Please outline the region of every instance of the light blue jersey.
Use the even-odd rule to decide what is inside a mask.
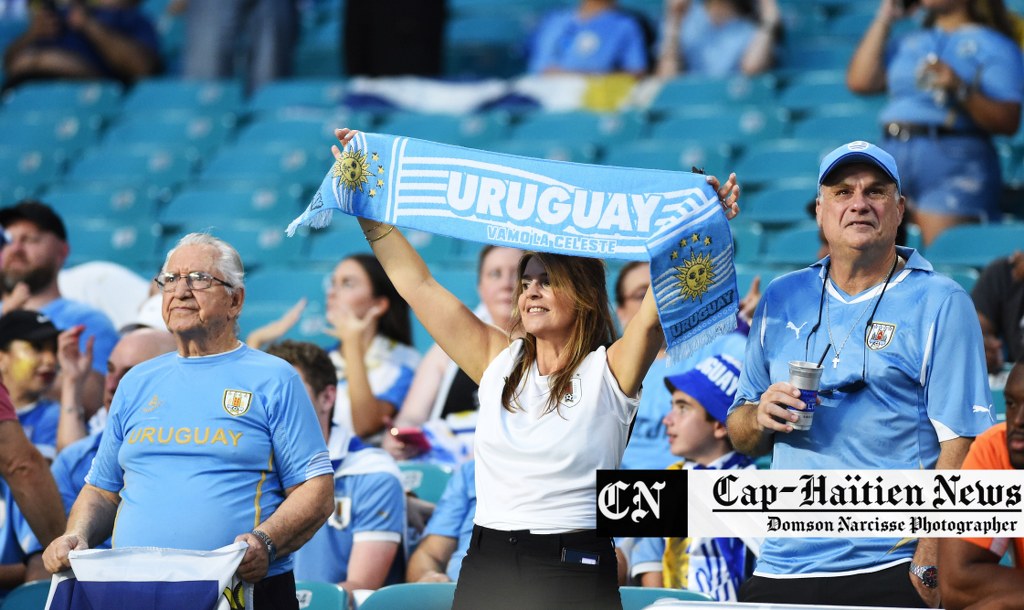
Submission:
[[[85,481],[122,497],[112,537],[113,547],[149,546],[208,551],[230,543],[267,519],[283,503],[285,490],[317,476],[333,474],[321,430],[302,379],[291,365],[278,358],[242,345],[232,351],[207,357],[184,358],[172,352],[137,365],[124,376],[115,395],[100,447]],[[270,566],[269,577],[292,569],[291,555],[279,558]]]
[[[845,295],[829,281],[819,327],[815,330],[828,257],[806,269],[782,276],[770,283],[756,311],[750,333],[736,404],[757,401],[770,384],[789,380],[788,361],[820,359],[829,343],[829,322],[835,342],[842,346],[847,333],[853,333],[840,351],[839,363],[833,367],[834,350],[826,355],[820,390],[833,389],[860,380],[866,363],[866,388],[848,395],[837,391],[833,397],[822,396],[810,430],[775,434],[772,469],[933,469],[939,455],[939,441],[978,435],[991,424],[991,401],[980,329],[971,300],[958,284],[934,272],[929,262],[910,248],[898,248],[899,254],[909,262],[893,276],[876,311],[866,337],[864,328],[883,284],[856,295]],[[755,575],[830,575],[883,569],[910,559],[916,546],[885,538],[826,539],[775,538],[764,541]]]
[[[671,453],[665,427],[662,420],[671,410],[672,397],[665,384],[666,376],[690,370],[705,358],[715,354],[727,354],[742,362],[746,343],[746,336],[738,332],[732,332],[721,336],[683,361],[670,368],[666,358],[659,358],[653,362],[644,379],[639,407],[626,449],[620,465],[620,469],[647,469],[658,470],[666,468],[679,459]]]
[[[40,544],[31,530],[23,514],[14,501],[13,495],[5,480],[0,479],[0,521],[0,564],[23,564],[31,554],[43,551]],[[4,599],[11,589],[0,588],[0,602]]]
[[[886,72],[888,84],[889,100],[881,114],[881,121],[936,125],[941,125],[965,132],[979,130],[965,111],[960,110],[950,96],[941,104],[936,101],[932,91],[918,88],[918,73],[932,55],[948,65],[964,82],[978,87],[981,93],[994,100],[1008,102],[1021,102],[1024,97],[1024,62],[1020,49],[1013,41],[994,30],[977,24],[969,24],[947,33],[935,27],[915,30],[894,42],[889,52]]]
[[[602,74],[617,72],[646,72],[648,64],[643,31],[637,20],[628,14],[613,9],[605,10],[585,20],[580,19],[574,8],[554,12],[541,22],[535,34],[531,50],[528,71],[537,75],[551,69],[572,72]]]
[[[400,543],[406,526],[405,509],[405,497],[397,467],[389,454],[377,448],[364,448],[349,452],[337,466],[335,472],[334,512],[328,520],[305,545],[295,552],[295,579],[300,580],[339,583],[347,580],[351,552],[355,543],[377,541]],[[358,461],[366,465],[352,468],[352,462]],[[354,474],[345,474],[348,469]]]
[[[109,356],[118,340],[119,336],[111,321],[104,313],[83,303],[63,298],[58,298],[48,303],[40,309],[41,313],[45,314],[59,330],[65,330],[79,324],[85,325],[85,329],[80,338],[79,347],[84,352],[88,338],[94,337],[92,369],[102,375],[106,375]]]
[[[457,582],[463,560],[468,550],[473,528],[473,521],[476,510],[475,459],[461,465],[450,479],[422,535],[439,535],[457,540],[457,546],[449,560],[446,571],[447,575],[452,582]]]
[[[683,58],[685,73],[718,78],[741,74],[741,64],[744,54],[757,32],[757,25],[751,20],[740,17],[736,17],[718,25],[714,24],[709,17],[703,2],[693,2],[684,18],[679,38],[679,51]]]
[[[19,421],[28,439],[33,443],[43,456],[52,461],[56,455],[56,439],[60,413],[60,404],[44,398],[29,406],[16,409]]]

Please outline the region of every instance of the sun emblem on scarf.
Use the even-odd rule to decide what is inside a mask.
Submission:
[[[360,150],[350,150],[342,153],[341,159],[336,161],[333,168],[333,176],[339,177],[344,187],[350,190],[363,190],[363,185],[367,183],[370,175],[369,166],[365,153]]]
[[[707,292],[713,281],[715,276],[710,256],[703,253],[691,253],[690,257],[684,261],[682,265],[674,267],[679,273],[674,276],[678,281],[679,290],[683,297],[693,300],[699,300]]]

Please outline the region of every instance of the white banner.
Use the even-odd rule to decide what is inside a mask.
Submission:
[[[1020,537],[1024,534],[1024,470],[871,470],[849,471],[751,470],[691,470],[687,472],[688,535],[692,537],[983,537],[993,538]]]

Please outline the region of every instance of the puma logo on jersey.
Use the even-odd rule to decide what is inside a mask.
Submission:
[[[787,324],[786,328],[794,331],[796,340],[798,340],[800,336],[801,329],[806,325],[806,321],[798,327],[790,320]]]

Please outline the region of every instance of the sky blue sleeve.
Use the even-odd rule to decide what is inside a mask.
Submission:
[[[1020,103],[1024,97],[1024,55],[1016,45],[992,33],[988,38],[989,51],[981,62],[984,67],[980,72],[981,79],[980,88],[985,95],[996,100]]]
[[[535,74],[543,73],[547,69],[555,66],[556,46],[564,33],[566,22],[565,13],[557,13],[546,18],[540,23],[533,39],[529,54],[528,72]]]
[[[320,475],[333,473],[322,432],[309,396],[299,375],[295,373],[283,379],[276,396],[268,396],[268,408],[275,464],[283,487],[288,488]]]
[[[994,423],[988,410],[992,404],[982,337],[976,312],[968,295],[960,289],[949,295],[939,309],[934,328],[930,357],[926,362],[925,396],[927,413],[930,419],[938,421],[962,437],[975,437]]]
[[[396,409],[400,409],[410,388],[415,373],[414,369],[404,366],[400,366],[399,375],[393,384],[381,393],[376,395],[378,399],[386,401],[395,406]]]
[[[98,450],[86,477],[85,482],[89,484],[117,494],[124,487],[123,478],[124,474],[118,460],[118,455],[124,439],[124,396],[135,388],[125,388],[124,380],[119,388],[120,392],[116,392],[109,410],[108,419],[104,429]]]
[[[32,531],[23,513],[16,504],[12,504],[13,509],[10,516],[13,527],[13,531],[17,539],[19,547],[26,557],[31,554],[43,551],[43,548]]]
[[[463,465],[457,473],[451,477],[424,531],[424,537],[428,535],[438,535],[458,539],[464,522],[470,509],[470,503],[467,485],[467,474],[475,471],[467,465]],[[468,484],[473,484],[473,480],[469,480]]]
[[[374,473],[376,474],[355,475],[352,487],[352,531],[356,534],[363,532],[392,532],[400,536],[404,534],[405,524],[405,496],[400,482],[395,476],[385,473]]]
[[[755,311],[747,339],[746,350],[735,400],[730,412],[737,406],[746,402],[753,402],[759,400],[761,395],[771,383],[769,366],[761,342],[761,338],[767,317],[767,304],[771,296],[770,289],[760,301]]]
[[[58,454],[51,467],[51,471],[56,483],[63,502],[66,516],[68,515],[73,504],[76,499],[79,490],[73,479],[72,465],[67,458],[66,450]]]
[[[658,537],[650,537],[648,538],[638,538],[636,543],[633,548],[630,558],[630,565],[634,566],[645,563],[656,563],[661,564],[663,559],[665,548],[665,542],[664,538]]]
[[[628,19],[628,34],[623,51],[621,69],[626,72],[647,72],[648,68],[648,58],[643,31],[635,19]]]

